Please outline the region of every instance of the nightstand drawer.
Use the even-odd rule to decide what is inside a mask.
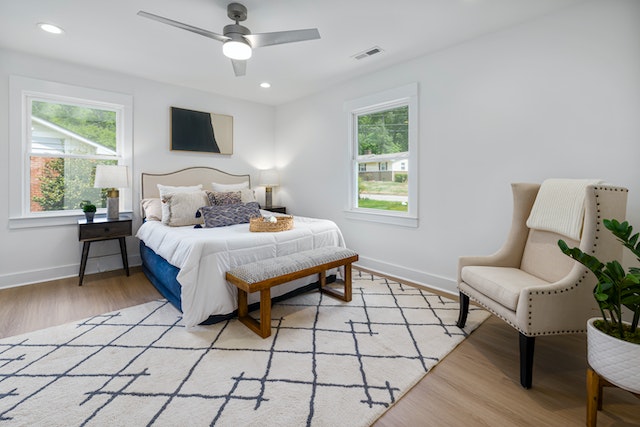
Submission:
[[[79,241],[96,240],[103,240],[128,236],[132,235],[132,221],[128,221],[117,221],[101,223],[98,222],[94,223],[89,223],[80,225],[79,230]]]

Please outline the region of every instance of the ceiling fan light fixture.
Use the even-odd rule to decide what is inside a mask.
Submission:
[[[239,24],[247,19],[247,8],[240,3],[230,3],[227,7],[227,16],[236,23],[224,26],[222,34],[217,33],[147,12],[140,10],[137,15],[201,35],[223,43],[223,54],[231,60],[234,73],[237,77],[245,76],[246,72],[247,60],[251,58],[253,48],[319,39],[320,35],[317,28],[271,32],[267,33],[253,33],[246,27]]]
[[[231,59],[238,60],[246,60],[252,57],[252,49],[246,42],[234,40],[229,40],[223,43],[223,54],[227,57]]]

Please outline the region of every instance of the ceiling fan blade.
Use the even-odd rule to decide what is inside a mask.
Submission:
[[[320,38],[319,32],[316,28],[310,29],[294,30],[277,32],[250,34],[244,36],[250,43],[253,48],[296,42],[318,39]]]
[[[246,60],[231,60],[233,66],[234,72],[236,77],[244,76],[246,73]]]
[[[143,11],[139,11],[137,15],[160,22],[195,33],[203,36],[223,42],[229,40],[229,37],[183,23],[170,19]]]

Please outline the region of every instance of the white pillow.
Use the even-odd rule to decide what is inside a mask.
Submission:
[[[252,202],[257,202],[257,200],[255,196],[254,190],[248,189],[242,189],[241,191],[240,189],[241,197],[241,203],[245,203],[244,204]]]
[[[203,186],[201,184],[193,186],[168,186],[160,184],[157,184],[157,188],[158,188],[161,200],[166,194],[173,193],[177,193],[192,192],[201,191]]]
[[[162,204],[160,198],[151,198],[149,199],[142,199],[141,203],[144,213],[144,215],[147,221],[162,221]]]
[[[203,223],[203,217],[196,218],[196,214],[201,207],[209,206],[209,201],[205,191],[199,191],[195,192],[186,192],[170,193],[165,195],[162,200],[162,222],[170,226],[183,226],[199,224]]]
[[[218,192],[224,192],[239,191],[245,189],[249,189],[249,183],[250,182],[246,181],[241,183],[235,184],[222,184],[213,182],[212,185],[213,191]]]

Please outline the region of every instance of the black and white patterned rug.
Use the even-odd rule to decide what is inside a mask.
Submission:
[[[370,425],[488,316],[487,312],[472,307],[464,332],[455,326],[458,312],[458,303],[418,289],[354,271],[353,302],[346,303],[314,291],[273,305],[272,336],[263,340],[236,320],[186,330],[181,324],[179,312],[164,300],[137,306],[74,323],[0,340],[0,425],[95,426],[190,425],[364,426]]]

